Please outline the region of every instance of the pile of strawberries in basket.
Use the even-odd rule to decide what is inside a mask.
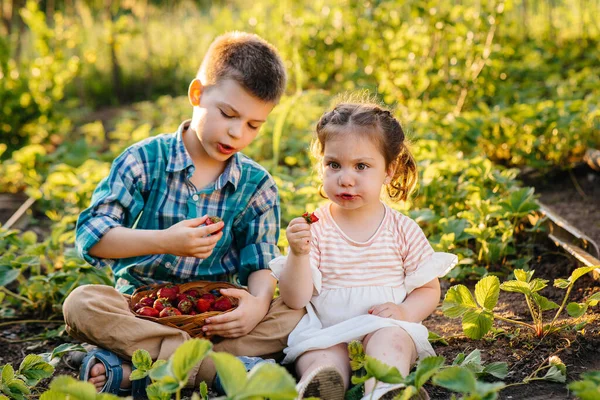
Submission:
[[[216,290],[211,292],[201,293],[197,290],[193,289],[180,293],[178,285],[170,285],[161,288],[157,291],[140,299],[133,307],[133,311],[140,315],[157,318],[185,315],[195,315],[207,312],[213,311],[224,312],[234,307],[230,299],[226,297],[220,297],[220,293]]]

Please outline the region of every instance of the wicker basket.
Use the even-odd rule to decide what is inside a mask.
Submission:
[[[195,315],[186,315],[157,318],[139,315],[133,311],[133,307],[145,296],[155,296],[157,291],[170,283],[163,284],[140,287],[132,294],[130,301],[130,308],[136,317],[153,321],[168,326],[183,330],[193,337],[200,338],[205,338],[205,333],[201,330],[207,318],[233,311],[238,305],[238,299],[233,297],[227,296],[217,297],[217,300],[223,297],[228,297],[234,307],[226,311],[210,311]],[[239,289],[243,288],[226,282],[196,281],[177,285],[181,293],[193,289],[197,290],[201,294],[208,293],[213,290],[234,288]]]

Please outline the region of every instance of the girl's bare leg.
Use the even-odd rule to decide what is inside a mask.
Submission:
[[[396,367],[403,376],[409,375],[411,365],[416,361],[417,353],[415,345],[410,335],[403,329],[399,327],[389,327],[381,329],[366,336],[363,342],[364,349],[366,354],[381,361],[386,364]],[[365,382],[365,394],[370,393],[373,389],[376,381],[372,378]]]

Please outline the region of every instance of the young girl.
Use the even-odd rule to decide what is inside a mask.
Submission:
[[[345,103],[324,114],[318,124],[313,150],[322,161],[320,167],[324,193],[330,202],[314,212],[320,221],[310,225],[302,218],[293,219],[286,230],[291,252],[285,257],[279,257],[269,264],[279,281],[281,298],[291,308],[307,307],[307,313],[289,336],[284,363],[295,361],[300,382],[298,388],[301,398],[314,396],[329,400],[342,400],[349,385],[351,373],[346,345],[353,340],[362,340],[366,354],[395,367],[406,377],[417,358],[435,354],[428,340],[428,330],[420,323],[435,310],[440,300],[439,277],[443,276],[456,264],[456,256],[445,253],[435,253],[421,230],[414,221],[384,204],[380,199],[383,186],[392,200],[406,200],[417,180],[416,164],[404,141],[405,137],[400,125],[390,112],[372,104],[353,104]],[[402,390],[402,386],[378,383],[373,394],[374,399],[391,399]],[[370,397],[376,382],[372,379],[365,384],[366,399]]]

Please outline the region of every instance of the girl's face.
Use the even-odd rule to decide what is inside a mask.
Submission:
[[[323,188],[328,198],[343,209],[369,211],[372,207],[374,211],[379,207],[382,185],[388,182],[391,177],[391,171],[386,168],[384,156],[372,139],[353,133],[336,135],[325,143],[323,161]]]

